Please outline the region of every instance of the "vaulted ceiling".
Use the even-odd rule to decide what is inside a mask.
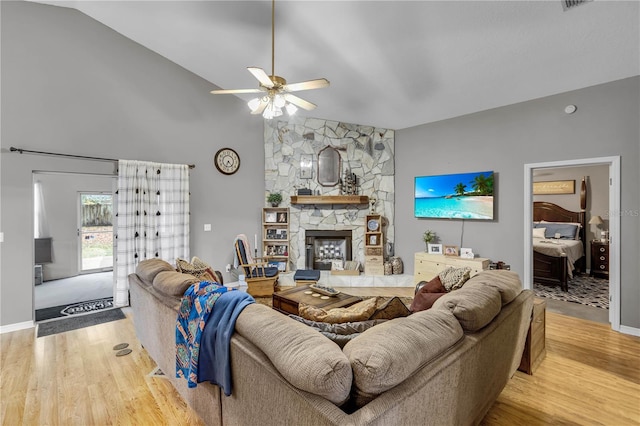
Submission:
[[[319,105],[313,112],[300,112],[312,117],[397,129],[445,119],[603,83],[640,74],[640,4],[636,1],[616,1],[594,0],[564,11],[560,0],[539,1],[306,1],[276,1],[275,73],[293,82],[325,77],[332,83],[329,88],[297,93],[302,97]],[[255,88],[258,83],[245,68],[252,65],[271,71],[271,1],[39,1],[43,3],[75,8],[129,38],[211,82],[211,88]],[[247,101],[252,95],[241,95]]]

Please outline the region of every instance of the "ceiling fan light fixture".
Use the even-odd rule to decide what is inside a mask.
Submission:
[[[258,110],[262,101],[261,102],[261,98],[252,98],[248,103],[248,105],[252,113],[253,113]]]
[[[294,105],[290,103],[287,103],[285,108],[286,108],[288,115],[291,116],[295,114],[297,112],[298,108]]]

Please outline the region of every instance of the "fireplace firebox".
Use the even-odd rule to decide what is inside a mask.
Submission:
[[[347,261],[352,260],[352,230],[306,230],[305,235],[305,245],[306,269],[331,270],[332,262],[336,260]]]

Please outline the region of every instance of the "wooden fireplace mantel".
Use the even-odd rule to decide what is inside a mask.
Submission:
[[[291,196],[291,205],[318,204],[369,204],[369,196],[351,195],[329,195],[325,196],[317,195],[297,195]]]

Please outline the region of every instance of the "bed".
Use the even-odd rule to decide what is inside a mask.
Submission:
[[[586,205],[586,183],[583,177],[580,195],[580,211],[567,210],[553,203],[540,201],[533,203],[533,253],[534,263],[533,270],[534,282],[549,285],[559,285],[563,291],[568,291],[568,281],[572,278],[574,273],[585,271],[586,265],[585,249],[586,245],[585,211]],[[562,235],[562,239],[555,238],[557,232]],[[570,236],[571,229],[575,231],[574,235]],[[539,230],[545,227],[545,231]]]

